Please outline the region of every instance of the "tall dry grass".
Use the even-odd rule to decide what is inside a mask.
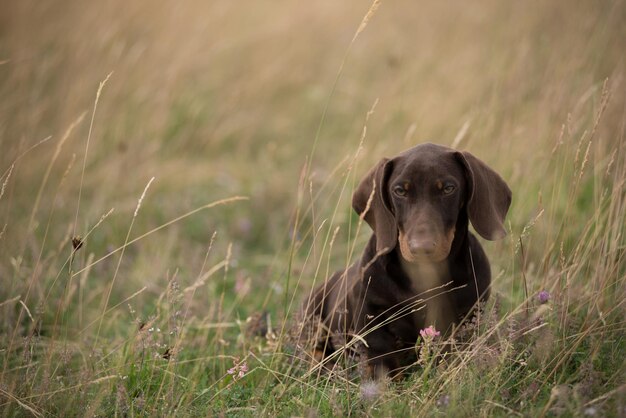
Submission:
[[[431,2],[342,2],[259,2],[243,5],[227,1],[171,3],[123,2],[46,4],[30,0],[0,4],[0,407],[4,415],[226,414],[515,415],[621,415],[624,410],[624,250],[625,112],[623,43],[626,38],[626,6],[623,1],[506,3],[488,0],[462,6]],[[309,288],[356,258],[369,233],[351,212],[348,201],[355,181],[379,159],[426,140],[470,150],[503,175],[515,193],[505,241],[485,244],[494,272],[494,297],[481,324],[467,328],[475,343],[459,347],[443,368],[435,364],[436,342],[406,382],[364,386],[353,363],[332,379],[295,368],[283,326]],[[535,296],[542,290],[550,293],[550,302],[541,305]]]

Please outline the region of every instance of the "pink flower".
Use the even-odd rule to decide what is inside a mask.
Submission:
[[[429,339],[429,340],[434,338],[440,336],[440,332],[435,329],[432,325],[424,329],[420,330],[420,334],[423,339]]]
[[[238,359],[236,360],[235,361],[235,366],[227,370],[228,374],[232,375],[235,380],[242,378],[243,378],[248,371],[248,367],[246,362],[245,361],[241,363],[237,363]]]
[[[241,378],[248,372],[248,368],[247,363],[243,362],[239,367],[239,371],[238,375],[240,379]]]

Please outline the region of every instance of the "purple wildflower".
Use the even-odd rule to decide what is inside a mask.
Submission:
[[[550,299],[550,295],[547,291],[543,290],[542,291],[538,293],[537,297],[540,303],[543,304],[547,303]]]

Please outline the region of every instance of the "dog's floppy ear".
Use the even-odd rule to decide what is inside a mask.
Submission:
[[[468,210],[469,218],[476,231],[484,238],[490,240],[496,240],[504,237],[506,233],[503,223],[512,199],[512,193],[505,181],[494,171],[483,162],[466,151],[456,152],[457,157],[465,167],[468,186]]]
[[[393,166],[393,161],[385,158],[372,168],[362,180],[354,192],[352,200],[352,205],[354,209],[370,226],[373,230],[376,237],[376,250],[380,253],[387,253],[395,248],[397,240],[397,226],[395,218],[389,206],[387,192],[387,185]]]

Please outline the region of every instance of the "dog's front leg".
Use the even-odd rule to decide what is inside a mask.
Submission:
[[[383,327],[370,332],[366,338],[367,346],[365,351],[366,355],[365,364],[366,364],[365,377],[373,379],[381,379],[386,377],[397,378],[401,375],[400,363],[396,345],[395,337]]]

